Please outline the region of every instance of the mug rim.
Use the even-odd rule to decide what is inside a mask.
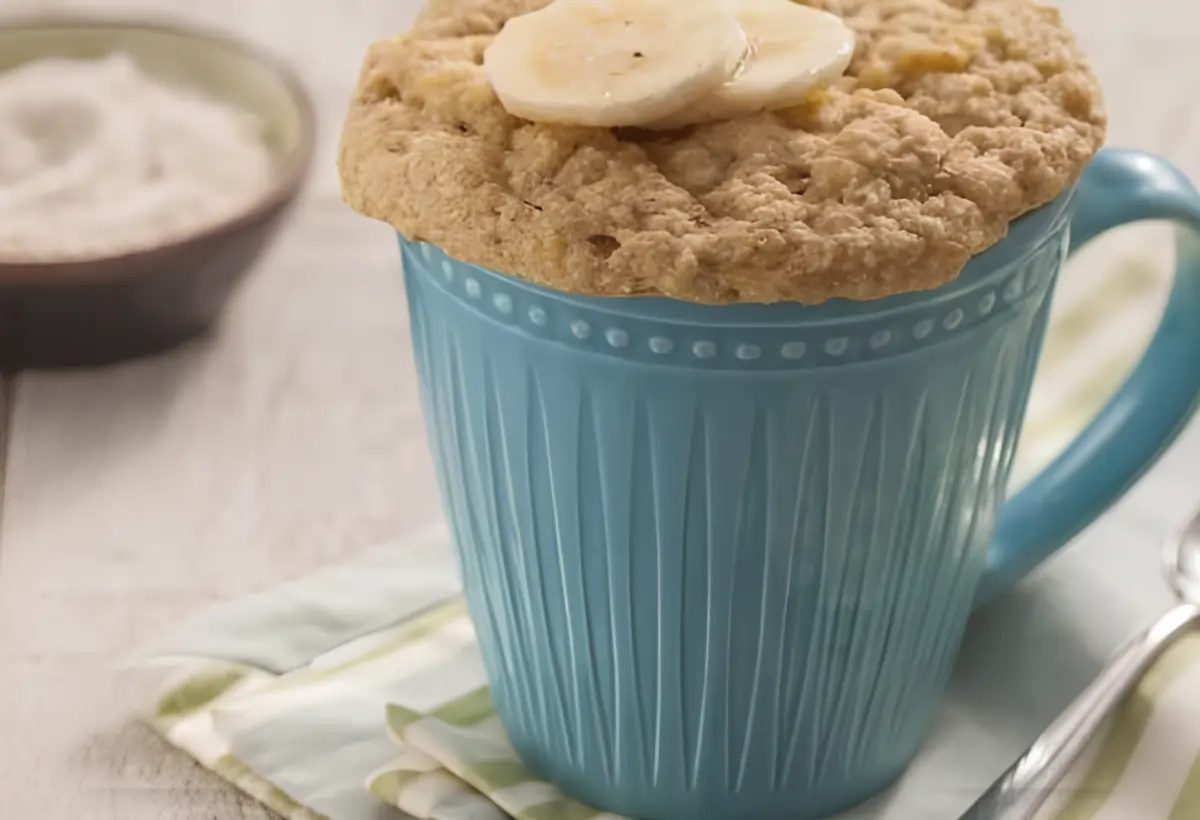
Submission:
[[[1073,184],[1057,197],[1011,222],[1005,237],[970,259],[959,274],[949,282],[936,288],[907,292],[873,300],[855,300],[838,297],[813,306],[797,302],[708,304],[658,295],[586,295],[554,289],[514,275],[455,259],[434,243],[416,242],[397,233],[401,247],[415,250],[426,243],[483,278],[502,283],[505,287],[523,290],[532,296],[593,312],[616,314],[629,319],[662,322],[677,326],[757,327],[761,328],[794,326],[800,323],[812,328],[887,319],[899,313],[931,308],[993,286],[1058,236],[1071,214],[1077,184]]]

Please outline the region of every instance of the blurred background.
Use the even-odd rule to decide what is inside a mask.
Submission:
[[[163,15],[232,32],[276,52],[296,68],[317,108],[318,134],[312,176],[282,233],[236,294],[216,332],[170,353],[102,369],[6,374],[0,378],[0,725],[0,818],[103,820],[265,818],[269,813],[196,767],[128,717],[141,695],[118,686],[107,677],[114,660],[170,623],[214,601],[245,594],[394,536],[422,529],[438,519],[438,500],[421,424],[392,232],[351,213],[339,199],[334,157],[342,116],[366,45],[405,29],[420,7],[418,0],[150,0],[118,4],[96,0],[0,0],[0,17],[67,10],[117,16]],[[1111,142],[1159,152],[1200,180],[1200,115],[1193,83],[1200,74],[1200,7],[1192,0],[1064,0],[1058,4],[1093,58],[1109,99]],[[1200,429],[1194,424],[1174,453],[1088,538],[1097,561],[1121,561],[1128,541],[1154,542],[1193,504],[1197,482],[1185,468],[1200,454]],[[1169,233],[1159,226],[1139,226],[1106,238],[1075,260],[1063,288],[1087,291],[1112,270],[1141,272],[1151,288],[1159,287],[1171,256]],[[1112,621],[1117,632],[1155,613],[1162,599],[1135,601],[1114,594],[1096,619]],[[1153,560],[1130,561],[1120,583],[1160,587]],[[1116,581],[1096,574],[1097,595]],[[1101,657],[1109,647],[1083,647]]]

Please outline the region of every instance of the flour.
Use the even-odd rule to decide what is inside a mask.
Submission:
[[[32,62],[0,75],[0,261],[61,261],[112,256],[149,248],[222,221],[249,207],[273,183],[277,163],[262,137],[260,124],[250,115],[187,90],[167,85],[146,75],[125,55],[116,54],[101,60],[48,59]]]

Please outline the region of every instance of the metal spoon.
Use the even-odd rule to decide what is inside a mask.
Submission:
[[[1165,545],[1165,571],[1170,586],[1181,603],[1119,650],[1099,676],[1043,733],[1003,776],[962,816],[959,820],[1032,820],[1060,781],[1067,773],[1111,712],[1131,690],[1173,640],[1200,621],[1200,514],[1199,510],[1188,524]]]

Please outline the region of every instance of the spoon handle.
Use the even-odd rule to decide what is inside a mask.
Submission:
[[[1181,604],[1120,649],[1102,672],[1038,738],[1028,750],[961,816],[960,820],[1032,820],[1056,786],[1070,769],[1112,711],[1131,690],[1156,659],[1174,638],[1200,620],[1200,608]]]

